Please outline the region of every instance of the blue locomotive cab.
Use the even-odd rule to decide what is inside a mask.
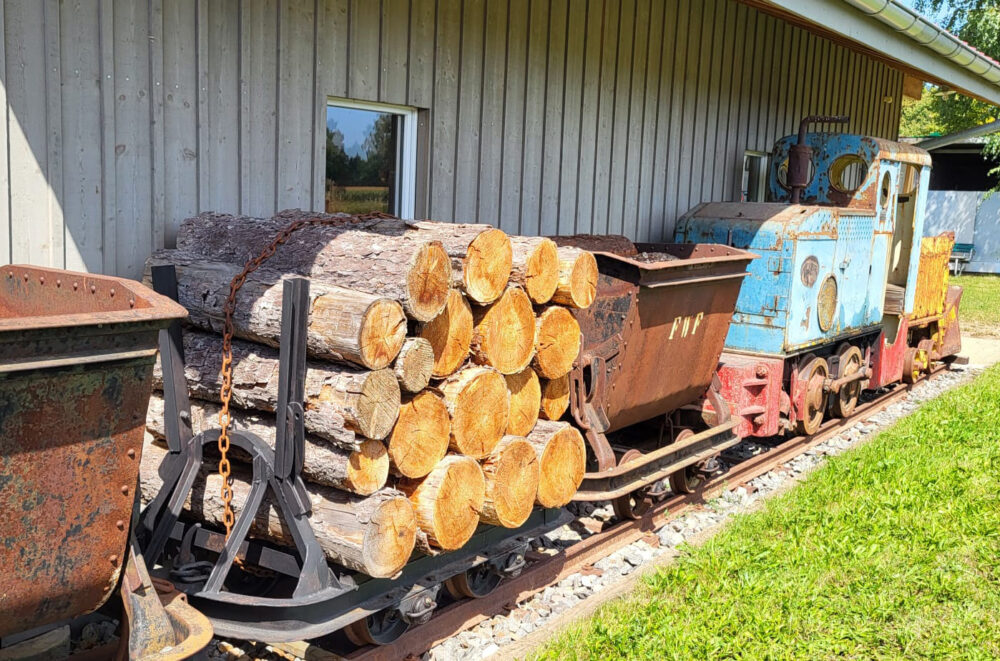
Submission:
[[[705,203],[691,210],[678,222],[675,239],[681,243],[717,243],[748,250],[760,256],[749,267],[726,341],[727,350],[775,356],[789,356],[855,336],[880,332],[884,315],[899,316],[912,312],[930,166],[929,154],[919,148],[872,137],[800,130],[799,134],[781,138],[771,152],[766,203]]]

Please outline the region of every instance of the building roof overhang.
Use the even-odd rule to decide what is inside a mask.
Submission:
[[[975,49],[896,0],[739,0],[745,3],[852,49],[883,61],[893,67],[919,79],[940,85],[992,104],[1000,105],[1000,64]]]

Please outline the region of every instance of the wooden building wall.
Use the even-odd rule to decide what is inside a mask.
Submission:
[[[800,116],[812,113],[850,113],[852,131],[895,138],[903,74],[732,0],[51,0],[4,0],[0,17],[0,92],[8,109],[0,133],[8,157],[1,160],[0,259],[136,276],[150,250],[171,242],[180,220],[203,209],[265,215],[289,207],[322,208],[326,99],[331,96],[380,101],[424,108],[416,214],[437,219],[488,222],[517,233],[623,233],[640,240],[669,237],[676,216],[700,201],[735,198],[744,149],[767,151],[776,138],[794,130]]]

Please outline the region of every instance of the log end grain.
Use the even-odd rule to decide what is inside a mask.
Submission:
[[[531,302],[524,290],[519,287],[509,287],[495,303],[484,308],[478,308],[474,313],[474,328],[471,346],[471,352],[475,362],[492,366],[503,374],[511,374],[519,372],[529,365],[534,354],[535,348],[536,323]]]
[[[584,442],[580,432],[569,424],[564,424],[560,430],[551,435],[543,449],[539,454],[539,468],[540,474],[536,502],[543,507],[560,507],[571,501],[582,481],[585,469],[586,453]]]
[[[398,302],[383,298],[372,303],[362,316],[358,337],[362,364],[370,369],[381,369],[389,366],[399,353],[406,338],[407,322],[402,306]],[[320,304],[322,299],[318,298],[314,304],[313,311]]]
[[[447,550],[459,549],[470,539],[477,527],[485,496],[485,479],[482,469],[476,461],[468,457],[450,455],[440,462],[428,476],[418,481],[403,480],[398,487],[408,495],[416,513],[417,524],[432,546]]]
[[[552,299],[553,302],[581,309],[587,308],[594,302],[598,277],[598,268],[596,260],[592,253],[573,248],[559,248],[560,262],[560,271],[558,287]]]
[[[366,439],[361,444],[359,450],[350,454],[347,469],[347,474],[344,486],[353,492],[362,495],[370,495],[385,486],[388,477],[389,467],[389,457],[385,446],[381,441]]]
[[[539,483],[540,473],[538,458],[535,448],[523,438],[512,436],[505,436],[491,455],[483,464],[483,469],[486,480],[486,495],[480,519],[485,523],[511,528],[516,528],[525,522],[533,509]]]
[[[555,421],[563,417],[567,410],[570,402],[569,381],[569,374],[555,379],[540,379],[541,397],[539,416],[543,419]]]
[[[388,451],[393,467],[400,475],[410,478],[419,478],[428,474],[445,456],[448,450],[451,424],[449,413],[442,396],[432,390],[425,390],[409,398],[405,398],[400,408],[399,417],[389,438]]]
[[[357,431],[367,438],[384,439],[390,432],[398,417],[401,395],[399,385],[395,375],[391,370],[383,369],[366,373],[358,379],[357,392],[350,397],[351,419],[357,427]],[[341,402],[344,398],[329,385],[325,384],[321,387],[316,403],[309,403],[311,407],[321,408],[324,402]]]
[[[433,348],[429,341],[423,338],[414,337],[406,339],[396,359],[393,369],[402,390],[411,393],[416,393],[424,389],[428,384],[433,372],[434,364],[434,355]]]
[[[443,311],[429,322],[422,325],[420,329],[420,336],[430,342],[434,357],[432,374],[436,377],[446,377],[458,370],[468,357],[473,331],[473,315],[470,305],[460,291],[453,289],[448,292],[447,303]]]
[[[407,295],[406,309],[417,321],[428,321],[440,314],[446,303],[451,284],[452,270],[450,258],[440,241],[428,241],[417,250],[407,273],[406,285]]]
[[[480,233],[470,242],[463,262],[462,277],[464,290],[473,301],[482,304],[492,303],[504,292],[510,277],[512,262],[512,250],[510,241],[506,233],[499,229],[491,228]]]
[[[510,410],[506,434],[518,436],[525,436],[533,429],[538,419],[541,403],[541,389],[538,376],[533,369],[527,368],[521,372],[506,376],[505,379],[510,396]]]
[[[487,456],[501,439],[507,427],[509,416],[510,397],[503,376],[493,369],[480,367],[473,367],[463,370],[440,385],[451,417],[450,447],[455,451],[477,459]]]
[[[534,304],[544,304],[550,301],[556,290],[559,280],[559,258],[556,244],[550,239],[544,238],[539,241],[528,254],[524,266],[515,265],[515,270],[523,270],[523,287]]]
[[[387,578],[395,575],[404,567],[414,549],[418,527],[415,511],[409,500],[401,496],[386,499],[377,506],[372,513],[370,521],[365,527],[362,545],[362,555],[366,573],[375,578]]]
[[[581,345],[581,334],[580,327],[574,316],[568,309],[558,306],[549,306],[537,317],[534,366],[540,376],[549,379],[554,379],[569,373],[579,353]]]

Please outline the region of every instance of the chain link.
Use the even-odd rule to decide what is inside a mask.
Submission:
[[[235,523],[235,515],[232,508],[231,467],[228,457],[230,445],[229,430],[231,425],[230,404],[232,396],[232,370],[233,366],[232,343],[234,332],[233,316],[235,309],[237,294],[250,274],[257,270],[264,262],[274,255],[280,245],[284,244],[293,233],[305,227],[321,225],[336,226],[376,219],[397,219],[392,215],[380,212],[375,212],[353,216],[321,217],[296,220],[281,230],[257,257],[247,262],[241,272],[232,279],[229,293],[224,306],[224,325],[221,370],[222,384],[220,393],[222,406],[219,416],[220,434],[218,440],[219,455],[218,472],[222,479],[221,495],[224,505],[223,521],[226,531],[227,541]]]

